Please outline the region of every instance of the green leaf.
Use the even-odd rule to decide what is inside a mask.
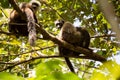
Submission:
[[[42,78],[42,75],[47,75],[56,70],[60,70],[61,69],[59,65],[60,64],[60,60],[54,59],[53,60],[49,60],[43,63],[39,64],[36,68],[36,74],[37,76],[41,76]]]
[[[5,72],[0,72],[0,80],[26,80],[24,78],[16,76],[17,75],[13,75],[9,73]]]
[[[81,79],[76,75],[75,74],[70,72],[71,73],[64,73],[55,71],[55,72],[52,73],[47,75],[48,76],[44,76],[42,79],[40,76],[35,79],[36,80],[83,80]]]
[[[81,80],[78,76],[70,72],[69,73],[65,73],[61,72],[61,67],[59,66],[61,62],[61,61],[56,59],[52,59],[52,60],[47,61],[44,63],[39,64],[36,68],[36,74],[37,76],[35,80]]]
[[[119,66],[116,62],[112,61],[108,61],[106,62],[101,66],[99,70],[95,70],[90,80],[119,80],[120,76],[120,64]]]

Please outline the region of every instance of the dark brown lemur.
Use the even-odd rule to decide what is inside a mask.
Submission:
[[[25,15],[25,18],[23,18],[23,16],[19,14],[16,10],[12,10],[10,14],[9,28],[9,32],[13,33],[16,37],[23,36],[28,36],[30,45],[33,46],[35,45],[36,37],[36,23],[38,23],[37,19],[35,14],[38,9],[39,9],[40,5],[40,3],[39,2],[34,0],[35,1],[32,1],[28,3],[24,2],[19,5],[19,7],[23,13],[21,14]]]
[[[89,49],[90,40],[90,36],[87,30],[83,28],[79,27],[74,27],[74,25],[73,24],[69,22],[65,22],[64,20],[57,20],[55,23],[57,28],[59,28],[60,29],[59,38],[66,41],[67,42],[75,46],[79,46],[90,50],[92,51],[93,50]],[[68,56],[66,55],[71,56],[79,56],[79,54],[82,54],[65,48],[61,46],[59,46],[59,51],[60,55],[65,56]],[[65,60],[70,70],[74,73],[75,73],[75,71],[72,64],[69,59],[68,57],[65,57]]]

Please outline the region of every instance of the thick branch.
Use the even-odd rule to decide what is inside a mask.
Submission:
[[[45,31],[44,29],[37,24],[36,23],[37,27],[39,27],[40,32],[43,36],[44,39],[53,41],[55,43],[61,46],[63,46],[68,49],[73,50],[73,51],[82,53],[89,57],[91,59],[99,61],[106,61],[106,59],[100,55],[96,54],[92,52],[87,49],[80,47],[75,47],[72,45],[64,41],[59,39]]]
[[[15,10],[18,12],[23,19],[26,17],[19,7],[16,3],[15,0],[8,0],[11,5],[14,9]]]
[[[99,5],[101,9],[101,10],[106,18],[110,24],[112,28],[113,31],[116,32],[116,36],[119,41],[120,41],[120,32],[119,23],[118,19],[120,19],[116,16],[114,6],[111,4],[113,3],[111,3],[107,0],[98,0]]]

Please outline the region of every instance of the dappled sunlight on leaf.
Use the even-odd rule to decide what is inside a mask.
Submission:
[[[20,77],[17,76],[6,72],[0,72],[0,80],[26,80],[24,78]]]
[[[37,76],[38,76],[42,75],[40,76],[45,75],[47,76],[47,74],[49,74],[53,72],[55,70],[60,70],[61,69],[59,65],[61,62],[58,60],[52,59],[54,60],[50,60],[43,62],[45,63],[40,63],[36,68],[36,72]]]
[[[103,63],[103,64],[100,68],[99,70],[95,70],[91,78],[91,80],[118,80],[118,79],[120,76],[120,64],[119,66],[116,62],[112,61],[110,61]]]
[[[54,60],[49,60],[43,63],[39,64],[36,68],[36,75],[37,75],[35,80],[80,80],[82,79],[78,78],[78,76],[70,72],[69,73],[65,73],[61,72],[61,67],[59,66],[61,63],[61,61],[56,59],[52,59]]]

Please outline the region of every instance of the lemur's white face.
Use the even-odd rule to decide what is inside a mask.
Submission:
[[[32,8],[36,11],[37,11],[39,7],[40,6],[35,3],[32,3]]]
[[[54,23],[57,28],[59,28],[60,27],[59,22],[59,20],[56,20]]]
[[[36,12],[39,8],[41,5],[39,1],[33,0],[30,2],[30,4],[34,10]]]
[[[61,29],[64,23],[64,21],[62,20],[57,20],[54,22],[56,27],[60,29]]]

